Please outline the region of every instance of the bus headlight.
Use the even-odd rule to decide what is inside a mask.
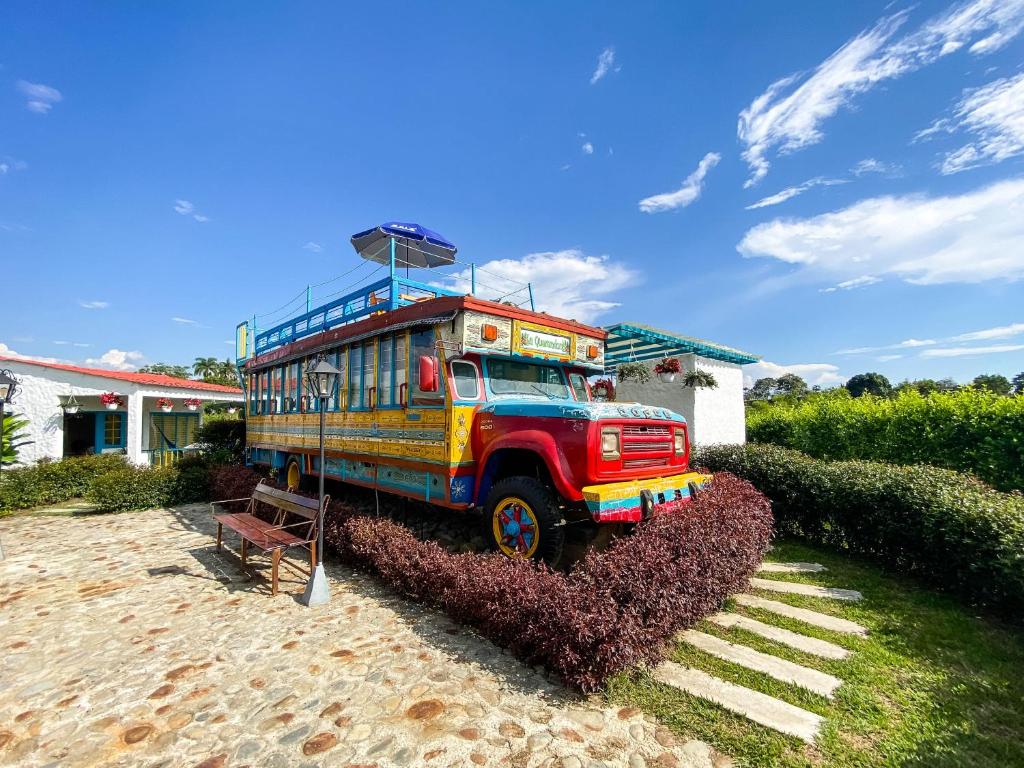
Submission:
[[[607,461],[620,458],[621,452],[620,448],[621,444],[620,430],[615,427],[606,427],[602,429],[601,438],[601,443],[602,459]]]
[[[679,454],[684,453],[686,449],[685,440],[685,432],[681,430],[674,430],[674,453]]]

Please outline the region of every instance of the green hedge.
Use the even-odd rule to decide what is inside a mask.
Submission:
[[[905,464],[925,464],[968,471],[1001,490],[1024,489],[1024,396],[1006,397],[979,390],[969,389],[924,396],[915,391],[905,391],[890,399],[867,396],[853,398],[844,390],[813,395],[795,402],[778,402],[747,408],[747,435],[752,442],[772,443],[825,459],[858,459]]]
[[[162,469],[130,465],[123,455],[96,455],[68,458],[58,462],[42,461],[37,464],[5,471],[0,478],[0,515],[16,510],[64,502],[74,498],[85,497],[103,511],[117,511],[148,508],[193,502],[208,498],[210,473],[214,463],[204,456],[187,456],[171,467]]]
[[[94,479],[85,497],[103,512],[135,510],[163,507],[203,500],[207,497],[209,468],[201,464],[182,467],[151,468],[127,465]]]
[[[43,460],[33,465],[4,470],[0,479],[0,512],[5,512],[64,502],[70,499],[84,496],[94,479],[107,473],[126,467],[124,455],[108,454],[66,458],[60,461]]]
[[[906,466],[860,461],[825,461],[774,446],[749,444],[745,446],[710,446],[697,451],[693,464],[742,476],[771,499],[778,529],[782,534],[796,535],[878,560],[889,567],[913,574],[975,602],[1019,614],[1024,607],[1024,494],[998,492],[969,475],[929,466]]]

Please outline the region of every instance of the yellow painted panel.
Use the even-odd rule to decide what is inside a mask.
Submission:
[[[648,490],[654,493],[685,487],[691,482],[701,485],[711,480],[713,476],[694,472],[662,478],[654,478],[647,480],[634,480],[587,486],[582,489],[583,499],[589,502],[603,502],[634,498],[640,495],[641,491]]]

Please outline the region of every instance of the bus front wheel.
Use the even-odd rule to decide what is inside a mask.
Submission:
[[[483,521],[485,541],[492,547],[509,557],[542,560],[552,566],[560,559],[564,542],[564,521],[555,499],[547,487],[535,478],[524,476],[514,476],[496,482],[488,493]]]

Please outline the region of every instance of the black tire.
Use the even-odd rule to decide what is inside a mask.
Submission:
[[[503,551],[494,532],[494,523],[496,512],[503,501],[512,497],[519,498],[528,505],[537,522],[536,531],[537,541],[531,557],[554,567],[561,558],[565,537],[564,520],[555,498],[546,486],[535,478],[524,476],[514,476],[495,482],[487,496],[482,523],[484,539],[490,549]]]

